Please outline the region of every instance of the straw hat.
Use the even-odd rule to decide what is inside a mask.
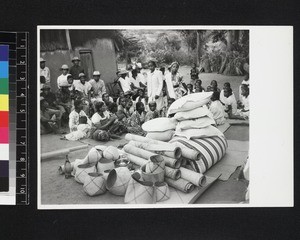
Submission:
[[[61,68],[61,70],[68,70],[69,69],[68,65],[64,64],[63,64]]]
[[[93,76],[100,76],[100,74],[101,76],[100,71],[94,71],[93,74]]]
[[[47,61],[42,58],[40,58],[40,62],[45,62]]]
[[[77,76],[79,76],[79,78],[87,76],[83,73],[81,73]]]
[[[80,61],[79,57],[76,57],[76,56],[72,58],[72,62],[76,61]]]
[[[126,74],[129,72],[125,69],[122,69],[121,71],[120,69],[118,73],[121,74],[119,75]]]

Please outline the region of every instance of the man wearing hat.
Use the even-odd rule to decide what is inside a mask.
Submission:
[[[100,78],[101,75],[99,71],[94,71],[93,74],[93,80],[92,78],[89,82],[92,87],[91,90],[92,92],[91,97],[92,97],[91,101],[93,102],[97,100],[101,100],[104,93],[106,93],[106,89],[104,81],[101,79]]]
[[[86,77],[84,73],[80,73],[79,76],[79,81],[74,82],[75,90],[77,92],[81,95],[83,100],[84,100],[85,104],[83,107],[84,112],[88,115],[89,115],[89,109],[91,101],[91,89],[92,87],[90,83],[86,81]]]
[[[126,75],[128,75],[128,71],[124,69],[122,70],[120,70],[118,74],[120,76],[118,80],[118,82],[119,82],[124,93],[133,90],[131,89],[131,85],[130,78]]]
[[[77,80],[79,79],[79,75],[80,73],[84,73],[84,71],[83,67],[82,67],[79,65],[80,61],[81,60],[77,57],[73,57],[72,60],[73,65],[70,69],[70,73],[76,81]]]
[[[69,71],[68,65],[64,64],[65,65],[62,65],[61,69],[62,73],[57,79],[57,85],[60,90],[61,85],[64,85],[68,83],[67,79],[68,75],[68,71]]]
[[[44,76],[46,80],[46,83],[49,84],[50,82],[50,71],[48,67],[46,67],[45,63],[46,61],[42,58],[40,58],[40,76]]]

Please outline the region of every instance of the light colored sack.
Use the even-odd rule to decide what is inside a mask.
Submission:
[[[184,112],[192,110],[196,108],[201,107],[209,102],[213,92],[199,92],[201,93],[196,93],[190,94],[178,99],[174,102],[171,105],[168,110],[167,115],[173,114],[179,112]]]
[[[213,124],[215,124],[215,120],[207,116],[192,120],[185,120],[178,123],[176,127],[176,132],[188,129],[198,129],[205,128],[212,125]]]
[[[182,121],[187,120],[200,118],[206,116],[212,117],[212,113],[209,110],[205,104],[204,106],[193,109],[188,111],[182,112],[178,112],[172,117],[178,121]]]
[[[171,118],[161,117],[162,118],[157,118],[150,120],[146,122],[142,125],[142,129],[147,132],[163,132],[169,130],[174,130],[176,127],[177,122],[176,120]]]
[[[148,138],[161,141],[167,142],[171,140],[173,136],[175,131],[173,130],[166,130],[168,131],[158,132],[148,132],[146,136]]]
[[[224,136],[222,132],[217,128],[210,125],[204,128],[196,129],[187,129],[179,131],[176,131],[174,135],[177,136],[184,137],[188,139],[197,139],[209,137],[218,136]]]

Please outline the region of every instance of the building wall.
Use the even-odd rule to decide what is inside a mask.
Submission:
[[[60,68],[63,64],[67,64],[71,68],[72,64],[71,60],[73,56],[80,56],[79,50],[84,49],[88,49],[92,50],[92,54],[95,70],[101,71],[101,78],[107,83],[111,83],[115,78],[117,69],[116,54],[114,46],[112,39],[103,38],[105,39],[97,39],[86,43],[81,47],[77,47],[74,51],[58,50],[50,52],[41,52],[41,57],[46,60],[46,66],[50,69],[51,77],[51,88],[53,91],[57,90],[57,78],[61,73]]]

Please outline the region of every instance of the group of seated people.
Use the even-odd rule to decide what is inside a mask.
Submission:
[[[73,140],[90,137],[96,140],[105,141],[119,137],[122,133],[131,133],[145,136],[146,134],[141,127],[143,123],[152,119],[160,117],[167,117],[167,112],[170,105],[177,99],[183,96],[197,92],[210,91],[214,92],[211,99],[209,106],[217,125],[222,123],[225,117],[240,119],[246,119],[249,115],[249,78],[247,75],[240,87],[240,100],[237,102],[229,82],[225,83],[222,91],[218,87],[217,81],[213,80],[206,90],[202,86],[202,82],[198,77],[200,71],[195,70],[195,64],[191,70],[191,80],[189,84],[185,84],[178,72],[179,64],[176,62],[172,63],[166,73],[164,68],[157,68],[156,62],[150,61],[148,65],[148,70],[143,72],[142,64],[137,64],[126,70],[121,70],[117,72],[117,78],[115,82],[119,83],[121,90],[116,98],[112,98],[106,90],[105,83],[100,77],[101,75],[99,71],[94,71],[92,80],[88,80],[84,72],[78,64],[78,69],[70,74],[67,64],[62,66],[62,75],[58,77],[57,82],[58,91],[53,93],[44,76],[40,75],[41,89],[40,97],[41,123],[41,134],[46,134],[51,132],[63,134],[68,133],[61,130],[68,125],[70,133],[64,136],[64,139]]]

